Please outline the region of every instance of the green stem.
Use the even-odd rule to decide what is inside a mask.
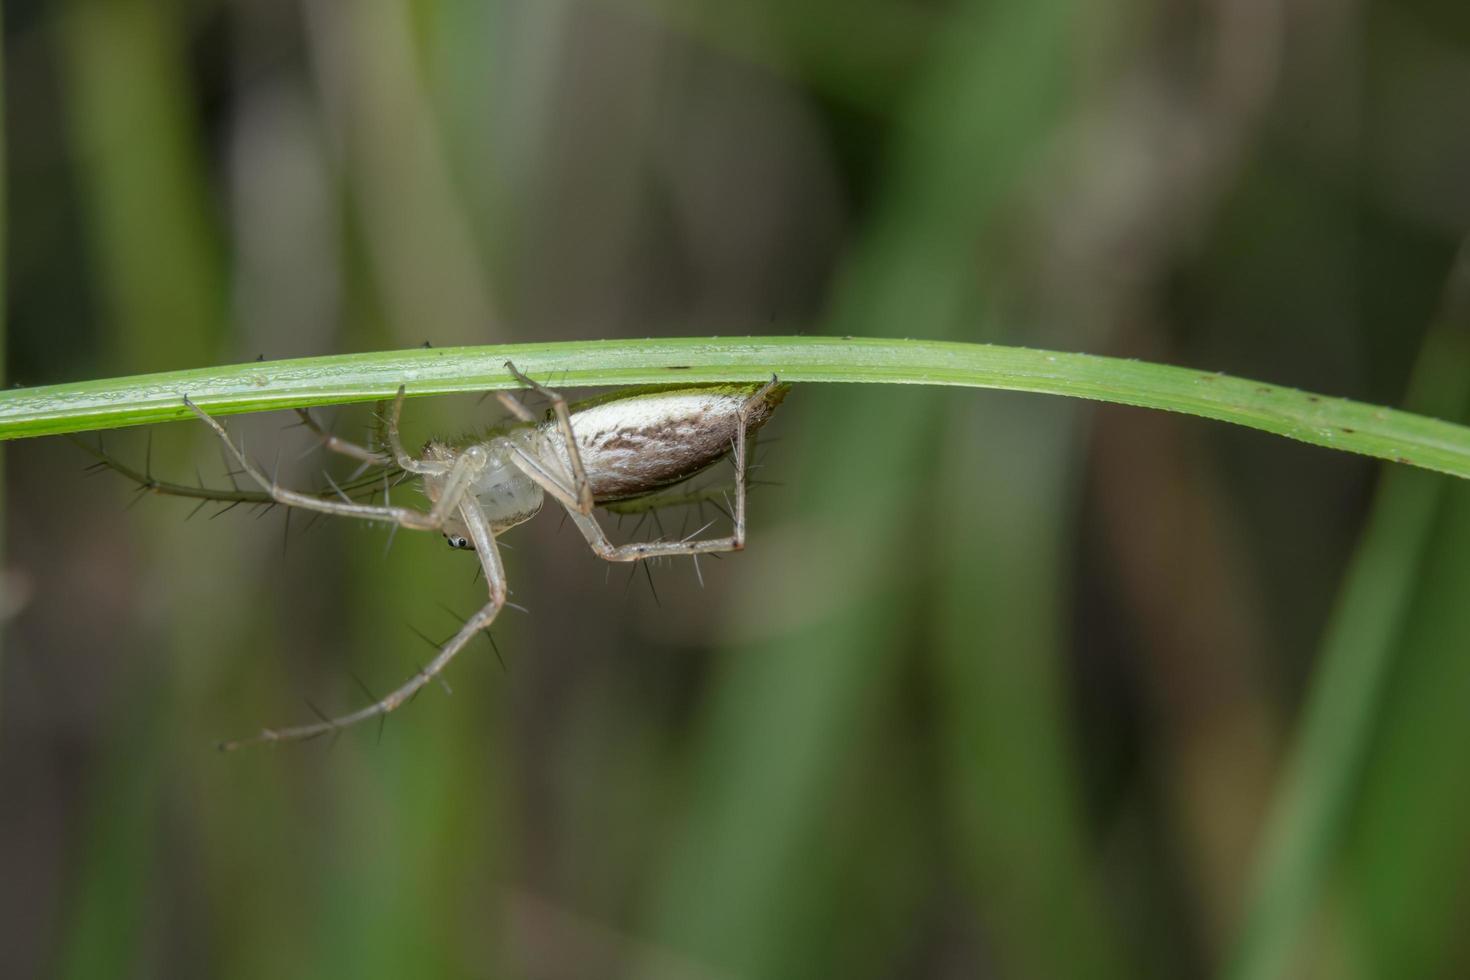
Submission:
[[[786,337],[772,338],[599,341],[397,351],[254,363],[0,392],[0,439],[186,419],[183,395],[217,415],[383,399],[403,385],[415,396],[516,387],[503,365],[510,359],[526,373],[563,387],[758,380],[774,372],[789,381],[953,385],[1058,394],[1190,414],[1238,424],[1313,444],[1401,462],[1462,477],[1470,476],[1470,428],[1404,412],[1191,369],[1115,358],[988,345],[906,340]]]

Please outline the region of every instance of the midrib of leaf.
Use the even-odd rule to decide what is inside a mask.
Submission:
[[[517,387],[503,365],[509,360],[527,374],[560,387],[759,380],[774,373],[791,383],[832,382],[965,386],[1064,395],[1194,415],[1246,426],[1311,444],[1404,463],[1463,477],[1470,476],[1470,428],[1415,414],[1194,369],[1092,355],[989,345],[913,340],[807,337],[590,341],[394,351],[251,363],[0,392],[0,440],[186,419],[185,396],[216,415],[376,400],[392,396],[402,384],[410,397]]]

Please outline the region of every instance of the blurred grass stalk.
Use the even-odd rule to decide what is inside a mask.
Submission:
[[[141,0],[76,0],[58,18],[56,35],[79,183],[88,204],[92,251],[101,278],[104,322],[117,326],[104,334],[113,342],[98,358],[134,370],[206,362],[218,356],[227,296],[222,239],[210,200],[201,147],[206,145],[190,107],[184,21],[170,5]],[[59,976],[80,977],[151,971],[146,922],[162,883],[159,826],[166,823],[168,774],[185,768],[169,733],[179,730],[176,691],[190,674],[163,665],[195,663],[187,637],[197,636],[206,621],[221,622],[221,608],[203,609],[181,600],[181,613],[156,624],[156,646],[107,705],[109,730],[100,747],[101,763],[86,785],[87,808],[56,965]],[[144,519],[150,532],[137,538],[146,568],[167,569],[176,530],[161,513]]]
[[[1463,926],[1470,853],[1470,788],[1461,747],[1470,742],[1470,660],[1465,654],[1470,648],[1470,566],[1470,488],[1457,484],[1447,487],[1421,568],[1418,593],[1408,614],[1372,748],[1366,760],[1358,805],[1343,845],[1340,933],[1352,943],[1350,949],[1363,977],[1425,977],[1453,975],[1462,970],[1467,950]],[[1470,360],[1470,354],[1460,351],[1461,370]]]
[[[1405,641],[1413,622],[1409,614],[1427,584],[1426,557],[1446,542],[1436,532],[1450,490],[1461,500],[1464,489],[1431,475],[1400,467],[1385,468],[1377,495],[1332,615],[1292,751],[1263,834],[1255,882],[1235,955],[1226,975],[1234,980],[1266,980],[1298,974],[1307,966],[1302,957],[1325,950],[1308,942],[1362,782],[1375,734],[1388,730],[1380,721],[1395,663],[1415,647]],[[1470,250],[1463,248],[1446,290],[1443,312],[1427,335],[1406,400],[1409,408],[1445,418],[1464,418],[1470,407]],[[1466,644],[1463,622],[1444,635],[1420,634],[1430,647],[1462,660]],[[1406,842],[1395,834],[1395,840],[1370,843],[1394,852]],[[1393,781],[1396,775],[1375,770],[1375,779]],[[1462,705],[1447,709],[1453,717],[1464,718]],[[1404,901],[1423,911],[1409,892]],[[1460,581],[1465,573],[1457,570],[1450,580]]]
[[[324,106],[334,129],[343,136],[338,167],[352,193],[352,204],[386,320],[399,342],[414,343],[429,329],[440,343],[499,339],[500,330],[466,203],[452,176],[446,137],[426,90],[411,3],[306,4],[312,56],[324,81]],[[457,11],[446,17],[464,17]]]
[[[405,723],[395,720],[371,754],[330,766],[325,776],[340,814],[308,904],[304,942],[309,974],[372,977],[500,975],[503,935],[490,922],[466,943],[462,910],[490,906],[475,870],[498,876],[515,850],[508,753],[483,748],[507,743],[505,701],[487,699],[470,711],[439,705],[431,718]],[[350,194],[350,212],[366,262],[361,275],[348,279],[347,308],[377,311],[382,322],[353,328],[358,343],[414,344],[427,335],[449,343],[500,339],[494,300],[473,221],[473,181],[454,180],[453,149],[473,133],[492,141],[498,131],[474,116],[461,116],[458,130],[430,98],[434,67],[431,22],[466,46],[487,44],[503,11],[498,5],[331,4],[308,4],[311,46],[328,118],[343,138],[334,163]],[[355,534],[340,555],[341,611],[350,615],[339,642],[358,653],[355,665],[367,689],[380,694],[421,658],[406,623],[435,634],[457,617],[443,605],[462,581],[461,569],[399,543],[386,570],[384,540]],[[452,684],[472,687],[470,665],[463,662]],[[481,49],[469,64],[488,72],[495,62]],[[453,62],[438,63],[441,85]]]
[[[934,884],[907,874],[906,849],[929,846],[908,802],[927,790],[905,742],[877,753],[890,764],[858,771],[848,763],[885,732],[899,703],[902,635],[919,622],[926,564],[913,556],[925,536],[925,515],[894,503],[913,496],[915,475],[932,472],[949,400],[937,397],[883,398],[872,392],[824,398],[806,417],[808,450],[793,478],[810,534],[844,557],[791,554],[782,573],[797,582],[826,577],[836,601],[820,609],[804,609],[779,637],[727,659],[702,735],[690,808],[652,912],[650,930],[659,941],[701,957],[713,967],[763,976],[810,975],[822,964],[850,976],[881,975],[941,926],[926,907]],[[828,333],[870,336],[901,322],[928,336],[952,336],[976,304],[975,241],[1022,185],[1068,111],[1066,80],[1075,7],[1067,0],[1032,4],[968,3],[960,7],[899,131],[908,135],[891,158],[890,189],[843,275]],[[1082,889],[1066,904],[1050,900],[1085,876],[1076,826],[1066,809],[1045,825],[1046,868],[1026,867],[1023,854],[1004,854],[1006,836],[973,810],[975,785],[944,801],[970,863],[960,883],[970,901],[999,913],[1000,929],[985,936],[1022,975],[1048,976],[1064,965],[1097,977],[1124,973],[1096,908]],[[985,755],[968,754],[971,712],[961,708],[951,745],[954,778],[979,781],[978,759],[1003,759],[1015,797],[997,805],[1049,806],[1069,790],[1054,787],[1051,755],[1028,753],[1033,772],[1002,742],[986,739]],[[1051,592],[1052,563],[1043,558],[1033,574],[1010,579],[994,605],[1032,609]],[[855,902],[880,909],[885,929],[863,936],[823,918]],[[1039,882],[1015,895],[994,891],[983,881],[987,865]],[[1053,715],[1052,693],[1042,683],[1017,711],[1045,723]],[[954,659],[985,655],[987,672],[1007,658],[1004,643],[981,655],[972,635],[950,648]],[[852,867],[834,858],[842,852],[874,855],[874,867]],[[860,822],[846,819],[853,793],[870,808]],[[1021,644],[1047,653],[1049,629]],[[846,571],[842,583],[829,581],[837,566]],[[953,697],[985,696],[968,687]]]
[[[98,359],[134,372],[209,362],[215,354],[229,294],[223,260],[223,242],[211,203],[202,150],[205,141],[185,96],[190,92],[184,33],[187,25],[169,5],[140,0],[77,0],[60,16],[59,34],[71,136],[89,216],[86,226],[102,282],[105,311],[119,327],[110,334],[118,342]]]
[[[1097,977],[1137,975],[1142,963],[1102,899],[1098,842],[1088,832],[1063,664],[1072,619],[1067,546],[1081,482],[1077,464],[1079,417],[1074,405],[1021,406],[993,397],[954,414],[956,435],[986,432],[991,455],[952,450],[938,474],[949,490],[934,516],[932,547],[940,559],[936,575],[936,700],[945,766],[943,790],[962,860],[961,875],[985,923],[1003,975],[1023,977]]]

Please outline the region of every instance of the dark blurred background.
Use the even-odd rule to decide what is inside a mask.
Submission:
[[[766,433],[748,552],[694,568],[607,569],[551,513],[505,538],[515,610],[478,646],[385,726],[290,748],[217,755],[214,740],[346,709],[401,680],[483,595],[471,555],[375,527],[200,513],[185,501],[143,498],[59,438],[6,445],[5,657],[0,665],[0,975],[7,977],[1191,977],[1214,973],[1233,957],[1272,795],[1334,643],[1378,651],[1362,754],[1287,974],[1300,977],[1463,976],[1470,971],[1470,779],[1461,760],[1470,736],[1470,495],[1454,482],[1193,419],[1009,393],[810,385],[796,389]],[[1133,356],[1453,415],[1470,365],[1443,294],[1470,212],[1470,6],[1458,0],[819,0],[730,3],[665,0],[19,0],[4,5],[8,221],[6,381],[34,385],[222,363],[402,347],[654,335],[824,333],[976,340]],[[192,424],[110,434],[111,451],[166,478],[225,483],[216,445]],[[262,456],[280,445],[293,481],[314,485],[325,462],[284,415],[235,422]],[[494,402],[421,399],[408,405],[413,438],[489,422]],[[367,409],[323,412],[342,434],[362,434]]]

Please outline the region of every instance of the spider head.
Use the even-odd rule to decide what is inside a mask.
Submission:
[[[456,514],[445,521],[441,532],[452,549],[474,551],[475,544],[467,528],[461,519]]]
[[[449,546],[454,549],[475,551],[475,546],[472,540],[466,535],[446,530],[444,533]]]

